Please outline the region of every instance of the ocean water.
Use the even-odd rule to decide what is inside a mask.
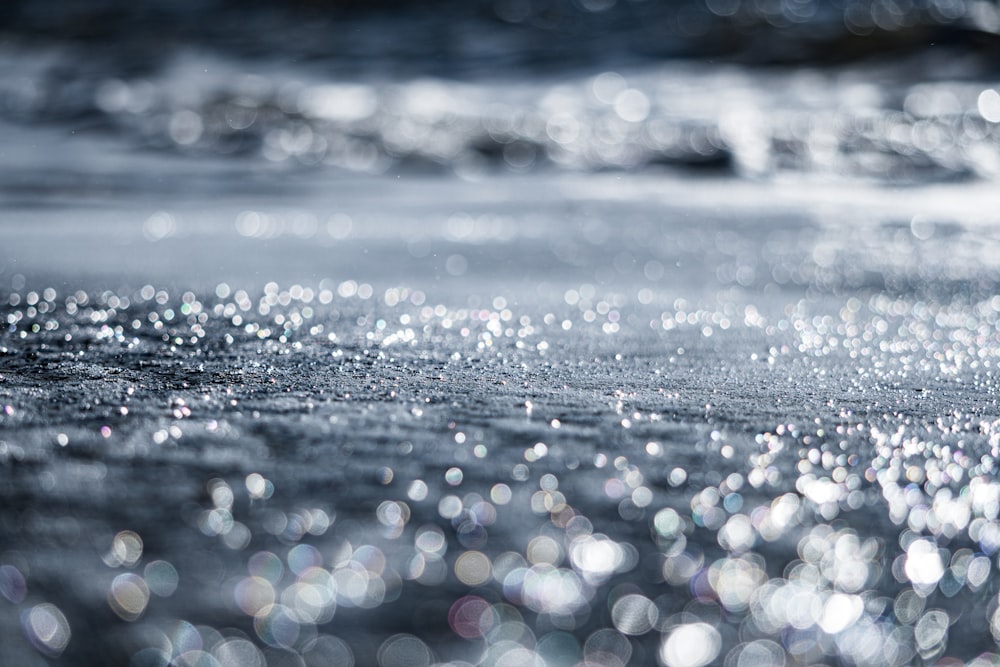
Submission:
[[[415,666],[998,665],[999,438],[1000,276],[997,13],[992,3],[527,2],[442,3],[436,12],[397,1],[366,9],[349,3],[150,3],[138,9],[111,0],[82,9],[56,1],[11,4],[0,12],[0,604],[0,664],[188,667]]]

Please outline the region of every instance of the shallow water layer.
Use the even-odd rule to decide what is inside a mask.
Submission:
[[[264,179],[262,188],[104,197],[70,191],[3,212],[0,378],[0,633],[4,664],[265,665],[585,665],[930,664],[939,659],[986,665],[996,663],[996,553],[1000,548],[996,367],[1000,355],[998,269],[991,189],[975,182],[906,189],[810,182],[751,183],[727,177],[550,173],[469,181],[448,177]],[[202,162],[191,179],[210,178],[214,163]]]

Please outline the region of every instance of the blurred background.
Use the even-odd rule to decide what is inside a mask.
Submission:
[[[85,167],[74,160],[95,151],[67,148],[57,163],[8,139],[5,163],[22,167],[4,176],[3,192],[99,188],[102,170],[119,188],[136,178],[132,169],[103,163],[121,148],[209,158],[239,156],[240,169],[327,167],[370,174],[411,167],[472,177],[496,170],[521,172],[547,168],[582,170],[707,167],[743,177],[807,174],[905,183],[995,177],[1000,171],[995,144],[1000,98],[996,88],[1000,10],[989,0],[487,0],[420,3],[397,1],[105,1],[15,0],[0,7],[0,111],[7,135],[41,127],[105,142],[101,158]],[[68,137],[36,137],[34,145]]]

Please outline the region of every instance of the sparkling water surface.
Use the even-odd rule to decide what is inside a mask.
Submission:
[[[469,67],[460,76],[351,73],[340,64],[180,47],[155,62],[117,69],[81,54],[77,44],[0,43],[0,155],[0,663],[182,667],[512,665],[547,666],[993,665],[1000,663],[997,556],[1000,546],[1000,410],[995,399],[1000,340],[997,126],[1000,110],[995,72],[964,50],[926,51],[834,66],[780,67],[661,61],[523,71]],[[870,27],[902,17],[876,2]],[[962,4],[935,3],[939,18]]]

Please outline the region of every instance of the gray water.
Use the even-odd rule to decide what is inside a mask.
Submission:
[[[979,56],[954,44],[830,66],[589,57],[533,69],[472,65],[445,73],[421,60],[401,68],[352,71],[339,61],[182,44],[140,66],[113,68],[72,41],[7,40],[0,49],[4,141],[0,153],[0,653],[0,664],[180,666],[459,665],[992,665],[1000,661],[996,558],[1000,545],[996,368],[1000,355],[1000,235],[996,228],[998,84]]]

